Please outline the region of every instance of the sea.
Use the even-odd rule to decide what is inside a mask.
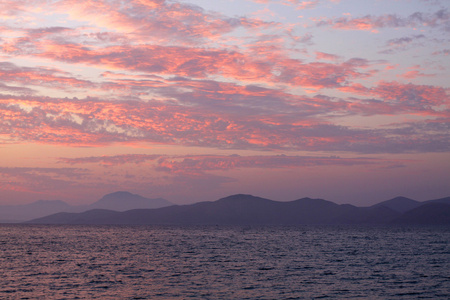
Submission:
[[[325,299],[450,299],[450,227],[358,226],[187,226],[135,226],[35,225],[1,224],[0,229],[0,299]]]

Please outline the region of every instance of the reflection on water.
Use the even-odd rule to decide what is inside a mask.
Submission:
[[[402,298],[406,299],[424,297],[446,299],[450,294],[450,228],[352,227],[304,226],[298,227],[213,227],[114,226],[0,225],[0,299],[7,299],[185,299],[190,297],[200,299],[276,299],[325,297],[338,298]]]

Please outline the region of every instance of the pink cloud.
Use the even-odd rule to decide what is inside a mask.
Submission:
[[[420,66],[416,65],[409,68],[411,70],[406,72],[403,74],[397,76],[400,77],[407,79],[415,79],[421,77],[433,77],[437,75],[433,74],[425,74],[420,71],[424,70]]]
[[[443,49],[445,50],[437,51],[433,52],[433,55],[443,55],[445,56],[450,55],[450,49]]]
[[[308,41],[311,36],[294,37],[291,32],[278,28],[278,24],[263,21],[253,18],[225,18],[219,15],[212,15],[195,6],[161,1],[135,1],[120,9],[106,1],[75,1],[69,0],[58,2],[58,6],[81,20],[96,22],[115,32],[103,32],[85,27],[71,29],[62,27],[39,28],[24,30],[21,37],[8,39],[2,46],[3,52],[10,55],[29,56],[79,64],[88,64],[93,66],[164,75],[187,76],[195,78],[208,78],[212,76],[221,76],[233,79],[271,84],[278,82],[315,90],[336,87],[351,79],[369,76],[369,73],[362,73],[357,70],[359,66],[347,64],[315,63],[304,63],[300,60],[290,58],[281,41],[285,38],[296,38],[298,42]],[[221,36],[236,27],[251,29],[267,28],[276,29],[276,34],[266,35],[262,34],[257,41],[239,49],[220,48],[216,45],[206,48],[195,48],[186,41],[193,38],[197,42],[203,38],[215,39],[209,35]],[[160,34],[155,43],[143,43],[142,36],[147,39],[154,34]],[[133,33],[126,35],[116,28],[123,26],[133,28]],[[166,33],[164,28],[152,28],[157,25],[165,25],[167,30],[176,28],[173,33]],[[217,33],[210,27],[217,23]],[[90,17],[95,14],[95,18]]]
[[[335,55],[322,52],[316,52],[316,59],[319,60],[327,60],[336,61],[340,59],[340,56]]]
[[[54,88],[65,89],[69,87],[79,87],[90,88],[95,87],[93,83],[85,80],[81,80],[74,77],[68,76],[68,74],[60,70],[52,68],[42,68],[20,67],[8,62],[0,62],[0,81],[18,83],[23,85],[42,86],[46,86]]]
[[[67,0],[56,3],[56,7],[60,12],[68,14],[73,19],[82,20],[91,24],[125,34],[132,34],[134,41],[145,42],[150,37],[159,42],[171,44],[175,42],[182,45],[196,43],[202,40],[213,40],[219,36],[230,32],[237,28],[257,28],[269,26],[273,23],[242,17],[229,18],[216,13],[210,13],[195,5],[179,2],[140,0],[129,1],[126,5],[121,5],[108,1],[85,1]]]
[[[74,28],[58,27],[29,28],[7,27],[10,32],[2,45],[5,54],[24,60],[30,59],[62,65],[71,64],[71,70],[78,68],[102,72],[102,76],[88,80],[57,68],[23,67],[10,63],[2,63],[0,71],[0,90],[5,92],[0,99],[1,133],[14,140],[73,145],[105,145],[116,142],[126,143],[145,142],[177,145],[240,149],[337,150],[364,152],[378,142],[388,145],[376,151],[389,151],[389,145],[400,148],[387,132],[378,128],[370,130],[334,125],[335,117],[403,113],[442,117],[448,110],[448,91],[444,88],[384,81],[368,88],[354,80],[375,79],[377,63],[363,58],[351,58],[344,61],[344,57],[319,51],[310,52],[306,49],[289,49],[286,41],[299,43],[290,27],[254,18],[236,17],[231,18],[204,10],[196,6],[174,1],[135,0],[118,7],[114,1],[67,1],[58,1],[58,13],[66,13],[79,24]],[[323,25],[347,29],[357,28],[370,29],[405,26],[420,24],[440,28],[448,22],[448,13],[444,10],[432,14],[416,13],[406,18],[395,15],[367,16],[360,18],[323,19]],[[82,99],[38,97],[40,90],[53,90],[58,95],[76,90]],[[408,45],[422,39],[421,35],[390,40],[387,46]],[[235,39],[242,37],[242,43],[228,45],[224,39],[236,29],[241,30]],[[407,80],[427,75],[424,70],[412,69],[403,75]],[[289,1],[293,4],[313,8],[319,1]],[[333,88],[349,94],[347,98],[332,97]],[[9,14],[25,14],[21,5]],[[316,97],[299,96],[307,92],[316,93]],[[423,139],[423,132],[417,128],[419,139]],[[305,59],[313,59],[314,53],[317,61],[309,62]],[[306,45],[312,36],[305,35]],[[366,99],[354,98],[363,95]]]
[[[70,63],[86,63],[98,66],[135,71],[168,75],[186,76],[196,78],[204,78],[218,75],[239,80],[270,83],[281,82],[293,85],[319,89],[324,88],[338,87],[348,80],[354,78],[364,78],[371,74],[358,72],[358,68],[367,66],[359,64],[355,64],[351,61],[341,64],[319,63],[303,63],[298,60],[276,55],[270,60],[255,59],[253,55],[238,52],[219,49],[209,49],[178,47],[169,47],[152,45],[108,47],[100,50],[93,50],[81,45],[67,44],[56,44],[47,40],[44,52],[33,54],[37,56],[54,59]]]
[[[312,0],[308,1],[298,0],[277,0],[279,1],[273,0],[252,0],[252,1],[257,3],[266,4],[270,2],[284,4],[282,5],[287,5],[295,7],[297,9],[312,9],[316,7],[320,2],[320,0]],[[333,0],[330,2],[338,2],[338,0]]]
[[[399,76],[406,79],[414,79],[420,77],[433,77],[436,75],[432,74],[425,74],[417,70],[412,70],[400,75]]]
[[[393,138],[387,129],[358,129],[334,125],[310,120],[300,116],[280,113],[279,117],[271,115],[247,115],[244,119],[238,111],[223,111],[215,112],[206,108],[176,105],[168,103],[127,101],[110,101],[67,99],[61,100],[45,98],[32,98],[24,99],[8,97],[0,100],[0,134],[8,136],[10,140],[62,145],[106,145],[117,142],[126,144],[144,142],[172,145],[197,146],[212,148],[235,149],[266,149],[342,151],[375,152],[406,151],[413,148],[404,148],[408,133],[402,141]],[[419,129],[414,134],[417,144],[432,150],[428,143],[433,136],[426,130]],[[447,146],[447,141],[436,146],[436,150]],[[380,87],[380,94],[383,89],[392,89],[390,85]],[[371,103],[363,109],[371,111]],[[358,107],[348,106],[356,112]]]
[[[25,87],[12,86],[4,84],[5,83],[0,83],[0,91],[4,91],[8,93],[23,95],[27,95],[35,93],[35,92],[33,89]]]
[[[448,90],[440,87],[426,85],[402,84],[394,81],[390,82],[380,81],[378,85],[372,88],[367,88],[360,84],[354,84],[350,86],[339,88],[342,91],[367,96],[377,97],[381,99],[380,101],[370,101],[363,105],[354,102],[351,106],[352,109],[361,109],[370,114],[374,113],[379,114],[391,114],[408,113],[440,116],[445,115],[450,108],[450,96]]]
[[[364,157],[360,158],[343,158],[335,156],[324,157],[314,156],[297,156],[275,155],[260,156],[220,155],[154,155],[133,154],[129,155],[123,155],[69,158],[59,158],[60,162],[72,165],[81,164],[100,164],[106,166],[115,166],[133,163],[132,164],[148,162],[152,163],[155,170],[177,174],[185,174],[200,175],[206,172],[222,170],[223,171],[245,168],[268,168],[272,169],[285,168],[293,168],[324,165],[334,165],[351,166],[355,165],[392,164],[392,162],[371,158]]]
[[[132,163],[136,164],[140,164],[149,161],[153,161],[161,157],[163,155],[156,155],[134,154],[125,154],[127,155],[103,156],[92,157],[70,158],[60,158],[59,162],[65,163],[73,165],[78,164],[98,164],[106,166],[113,166]]]
[[[375,164],[379,161],[368,158],[353,158],[345,159],[337,157],[319,157],[297,156],[275,155],[277,156],[244,156],[234,155],[228,156],[204,155],[202,156],[168,157],[161,157],[158,161],[157,170],[173,173],[201,174],[210,171],[223,170],[221,171],[244,168],[268,168],[272,169],[283,168],[292,168],[322,165],[345,165],[347,166],[365,164]]]
[[[29,1],[19,0],[16,0],[12,1],[4,1],[0,2],[0,16],[4,18],[12,18],[26,11],[29,4]]]
[[[330,26],[336,29],[353,30],[366,30],[373,31],[377,29],[384,28],[413,27],[420,27],[424,26],[435,27],[442,27],[445,31],[450,21],[450,14],[447,10],[443,9],[431,14],[427,14],[418,12],[412,14],[407,17],[403,17],[393,14],[388,14],[380,16],[376,16],[368,15],[356,18],[348,17],[343,17],[332,19],[321,19],[317,20],[317,26]]]
[[[375,88],[371,91],[384,99],[409,105],[422,108],[427,108],[431,106],[450,105],[450,96],[447,90],[441,87],[437,87],[425,85],[401,84],[397,82],[385,82],[383,81]]]
[[[390,54],[401,51],[405,51],[415,47],[422,46],[423,46],[423,42],[426,40],[426,36],[422,34],[418,34],[416,35],[406,36],[398,38],[391,39],[386,42],[386,50],[380,51],[380,53],[385,54]]]
[[[0,167],[0,179],[2,179],[2,190],[10,190],[22,192],[32,192],[36,191],[45,192],[52,192],[56,189],[66,189],[72,186],[77,180],[81,179],[89,173],[87,169],[71,168],[38,168],[18,167],[12,168]]]
[[[314,8],[318,5],[319,1],[319,0],[306,1],[292,0],[286,0],[289,2],[295,5],[296,9],[309,9]]]

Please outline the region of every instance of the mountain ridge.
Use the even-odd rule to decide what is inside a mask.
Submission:
[[[394,224],[413,225],[443,225],[450,224],[450,204],[438,202],[430,202],[406,212],[398,218],[393,221]]]
[[[89,205],[89,209],[93,209],[97,208],[102,209],[107,209],[119,211],[124,211],[137,208],[158,208],[172,205],[172,203],[162,198],[154,198],[150,199],[142,196],[125,191],[119,191],[104,195],[102,198],[93,203]]]
[[[440,198],[421,202],[408,198],[400,196],[384,201],[368,207],[360,207],[349,204],[337,204],[328,200],[305,197],[295,200],[282,202],[246,194],[237,194],[224,197],[214,201],[207,201],[184,205],[175,205],[162,198],[149,199],[126,191],[118,191],[104,196],[90,205],[80,206],[72,206],[60,200],[39,200],[27,205],[9,206],[17,210],[25,208],[31,209],[42,214],[26,219],[18,220],[18,222],[80,223],[99,224],[225,224],[365,224],[414,223],[414,218],[421,216],[422,220],[417,220],[418,224],[424,222],[423,218],[431,213],[438,215],[438,211],[421,212],[421,207],[430,204],[450,204],[450,197]],[[14,220],[14,216],[6,217],[3,208],[8,206],[0,206],[0,220]],[[415,213],[408,220],[399,218],[414,209],[420,209]],[[35,209],[41,207],[50,207],[54,204],[59,208],[48,211]]]
[[[417,207],[421,205],[421,202],[408,198],[401,196],[397,196],[397,197],[378,203],[370,207],[377,207],[384,206],[399,212],[404,213],[409,210]]]
[[[118,191],[116,192],[107,194],[98,200],[88,205],[72,205],[60,200],[38,200],[27,204],[15,205],[0,205],[0,223],[18,223],[61,212],[74,213],[79,213],[94,209],[102,209],[120,211],[124,211],[137,208],[156,208],[173,205],[171,202],[162,198],[146,198],[142,196],[123,191]]]
[[[109,213],[102,211],[90,211],[80,214],[52,215],[34,220],[28,223],[50,224],[98,224],[184,225],[293,225],[316,224],[370,224],[374,225],[381,224],[428,224],[426,218],[431,218],[435,211],[425,214],[425,219],[415,223],[414,215],[406,222],[400,219],[404,214],[385,205],[376,205],[369,207],[359,207],[348,204],[337,204],[328,200],[320,199],[303,198],[286,202],[281,202],[245,194],[236,194],[213,201],[208,201],[185,205],[175,205],[153,209],[135,209],[123,212]],[[400,203],[413,203],[408,200],[401,199]],[[417,215],[423,216],[419,205]],[[444,203],[436,203],[439,205],[448,206]],[[438,224],[447,224],[445,220]]]

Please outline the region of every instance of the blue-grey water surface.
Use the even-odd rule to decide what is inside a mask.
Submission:
[[[254,227],[217,227],[213,226],[191,227],[159,226],[90,226],[0,225],[0,299],[253,299],[298,299],[325,298],[416,299],[420,298],[445,299],[450,298],[450,231],[448,227],[362,227],[342,226]]]

